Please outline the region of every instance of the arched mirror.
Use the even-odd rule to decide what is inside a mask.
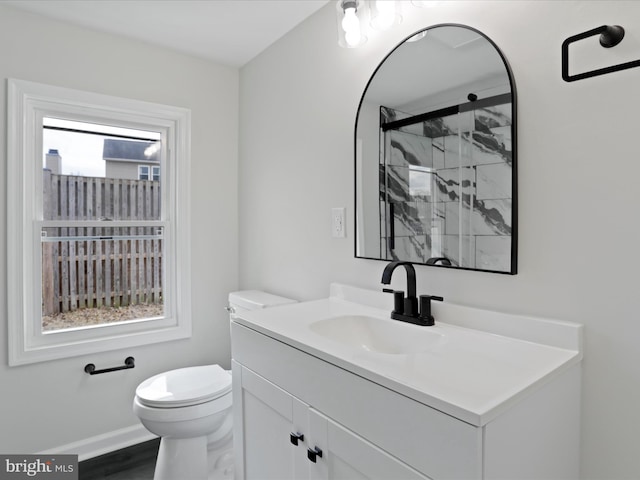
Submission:
[[[364,91],[357,114],[355,135],[356,187],[356,257],[385,260],[402,260],[420,264],[515,274],[517,238],[515,88],[507,62],[492,41],[475,29],[458,25],[440,25],[418,32],[396,47],[377,68]]]

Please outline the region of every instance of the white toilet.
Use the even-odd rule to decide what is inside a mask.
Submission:
[[[154,476],[154,480],[216,480],[233,478],[232,399],[232,384],[231,373],[216,365],[205,365],[178,369],[158,374],[144,381],[137,387],[132,409],[147,429],[161,438]],[[229,296],[229,311],[231,316],[244,310],[253,310],[291,303],[296,301],[255,290],[232,292]]]

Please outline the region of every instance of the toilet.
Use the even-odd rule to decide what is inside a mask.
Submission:
[[[147,430],[161,438],[154,476],[154,480],[209,480],[230,479],[234,477],[233,467],[232,382],[231,373],[218,365],[204,365],[177,369],[161,373],[145,380],[137,387],[132,409]],[[247,290],[230,293],[228,310],[232,318],[243,311],[272,307],[296,302],[290,299],[255,290]]]

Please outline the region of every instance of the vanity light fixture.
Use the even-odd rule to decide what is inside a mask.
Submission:
[[[363,26],[367,24],[368,14],[364,0],[339,0],[336,2],[338,26],[339,45],[345,48],[354,48],[359,46],[366,42],[367,38],[364,33]]]
[[[338,40],[339,46],[346,48],[357,48],[367,41],[367,29],[381,31],[386,30],[402,22],[402,7],[409,2],[394,0],[335,0],[337,16]],[[412,0],[411,4],[417,7],[434,7],[444,2],[434,1]],[[425,33],[418,34],[409,41],[417,41],[424,37]]]
[[[400,3],[393,0],[370,0],[371,22],[371,26],[376,30],[385,30],[393,26],[393,25],[401,23],[402,17],[399,11],[400,9]]]
[[[433,7],[438,5],[438,4],[442,3],[441,1],[425,0],[412,0],[412,4],[418,7]]]

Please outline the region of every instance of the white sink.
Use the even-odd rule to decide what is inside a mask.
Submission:
[[[582,326],[566,322],[523,316],[468,307],[447,302],[434,305],[435,326],[426,327],[389,319],[393,300],[388,294],[334,283],[329,298],[246,312],[237,315],[233,322],[274,339],[473,425],[485,425],[533,388],[581,361],[582,357]],[[269,353],[251,352],[259,357]]]
[[[425,352],[445,341],[444,334],[432,331],[427,327],[414,325],[395,320],[389,320],[361,315],[342,315],[315,321],[309,325],[310,330],[324,337],[339,343],[365,351],[386,354],[405,355]]]

